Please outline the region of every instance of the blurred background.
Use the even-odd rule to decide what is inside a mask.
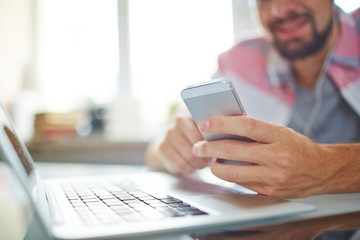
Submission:
[[[259,32],[253,0],[0,0],[0,100],[10,112],[20,135],[26,142],[35,161],[58,161],[142,164],[142,156],[147,143],[162,132],[172,111],[181,105],[180,92],[186,85],[209,80],[216,71],[218,54],[229,48],[242,37]],[[348,13],[360,6],[360,0],[337,0],[336,3]]]

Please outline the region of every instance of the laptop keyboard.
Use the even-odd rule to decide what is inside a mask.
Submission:
[[[139,189],[132,183],[72,183],[70,184],[63,184],[62,188],[67,198],[79,216],[87,225],[92,226],[99,224],[114,224],[123,221],[127,221],[131,222],[149,220],[157,220],[167,218],[193,216],[208,215],[208,213],[204,212],[177,198],[168,195],[155,193],[147,193]]]

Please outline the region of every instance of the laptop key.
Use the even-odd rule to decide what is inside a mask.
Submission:
[[[192,207],[190,205],[183,202],[180,203],[176,202],[174,203],[170,203],[169,206],[176,208],[185,208]]]
[[[157,199],[163,199],[172,198],[172,197],[166,194],[162,193],[150,193],[152,194],[148,194]]]
[[[154,208],[162,207],[166,207],[169,206],[165,203],[161,202],[155,202],[151,203],[150,201],[149,206],[150,206]]]
[[[208,215],[208,213],[201,211],[196,211],[198,212],[193,212],[189,215],[195,216],[204,215]]]
[[[85,204],[82,202],[75,202],[73,203],[70,204],[75,208],[78,207],[85,207]]]
[[[114,206],[109,206],[110,209],[115,210],[132,210],[132,208],[127,205],[112,205]]]
[[[194,207],[190,207],[186,208],[182,208],[176,209],[183,213],[187,215],[191,215],[195,216],[200,215],[208,215],[207,213],[200,210]]]
[[[181,217],[188,216],[207,215],[207,213],[195,208],[179,199],[173,197],[162,193],[150,194],[129,186],[123,189],[121,189],[110,183],[105,184],[103,188],[99,183],[92,185],[92,189],[83,184],[73,184],[75,192],[69,186],[64,188],[68,199],[80,217],[88,226],[93,226],[97,224],[113,224],[119,222],[120,218],[126,221],[158,220],[169,217]]]
[[[96,202],[100,202],[100,200],[96,198],[92,198],[90,199],[82,199],[84,203]]]
[[[172,208],[168,207],[160,207],[162,208],[157,208],[158,211],[162,213],[166,216],[171,217],[179,217],[184,216],[186,215]]]
[[[116,197],[112,195],[106,195],[104,196],[98,196],[101,200],[114,199],[116,199]]]
[[[162,202],[170,204],[176,203],[180,203],[184,202],[180,200],[175,198],[168,198],[166,199],[161,199]]]
[[[67,195],[66,195],[69,200],[75,200],[79,199],[78,195],[74,194],[69,194]]]
[[[119,200],[123,201],[136,200],[136,198],[130,195],[115,195]]]
[[[103,201],[106,205],[110,206],[114,205],[118,205],[122,206],[120,205],[125,205],[123,202],[117,199],[103,199]]]

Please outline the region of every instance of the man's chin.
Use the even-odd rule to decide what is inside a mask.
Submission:
[[[303,44],[298,41],[293,40],[292,42],[282,43],[276,43],[275,46],[282,56],[289,60],[293,60],[297,59],[304,58],[306,54],[306,52],[304,48],[304,44]]]
[[[318,52],[321,48],[321,46],[315,45],[312,43],[307,43],[300,39],[294,39],[282,43],[275,40],[275,44],[274,44],[276,48],[283,57],[289,60],[292,60],[303,59],[312,55]]]

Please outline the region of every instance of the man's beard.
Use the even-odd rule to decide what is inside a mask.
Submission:
[[[315,23],[313,16],[309,13],[304,14],[296,14],[292,15],[288,18],[283,20],[278,20],[270,23],[270,29],[274,37],[274,44],[275,46],[282,56],[290,60],[302,59],[314,54],[321,50],[325,45],[329,35],[330,35],[333,26],[333,22],[332,17],[323,32],[319,32],[316,28]],[[289,19],[293,19],[299,17],[301,17],[304,16],[311,22],[312,28],[312,39],[309,41],[305,41],[299,38],[296,38],[282,42],[276,37],[274,29],[277,23],[280,23],[284,21]],[[298,46],[294,48],[290,48],[295,42]]]

